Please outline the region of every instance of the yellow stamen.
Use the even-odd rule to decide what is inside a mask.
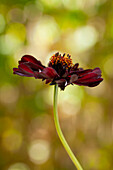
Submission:
[[[73,66],[72,60],[70,55],[68,54],[66,55],[65,53],[62,55],[58,53],[54,54],[50,59],[50,61],[52,65],[56,65],[60,63],[61,64],[64,66],[65,66],[66,70],[67,69]]]

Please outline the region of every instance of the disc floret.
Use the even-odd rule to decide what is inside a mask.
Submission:
[[[73,66],[73,61],[72,63],[71,55],[67,54],[66,56],[65,52],[63,55],[59,54],[59,52],[55,53],[50,59],[50,62],[52,65],[53,66],[61,64],[63,66],[67,69]]]

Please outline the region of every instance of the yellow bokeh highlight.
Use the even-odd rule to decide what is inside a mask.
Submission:
[[[24,41],[26,36],[26,29],[24,25],[20,23],[13,23],[9,24],[9,25],[7,29],[7,34],[11,34],[17,38],[21,41]]]
[[[49,158],[50,154],[50,146],[48,141],[40,139],[41,140],[36,140],[34,141],[30,144],[28,152],[30,160],[34,163],[37,164],[42,164],[46,162]]]

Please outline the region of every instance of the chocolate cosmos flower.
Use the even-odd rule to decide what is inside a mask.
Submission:
[[[57,52],[51,57],[49,62],[48,67],[45,67],[41,62],[30,55],[24,55],[19,62],[19,64],[18,68],[13,68],[13,73],[21,76],[32,77],[36,77],[34,78],[39,79],[46,80],[46,84],[49,83],[52,85],[58,84],[58,87],[60,87],[62,91],[63,89],[64,91],[65,87],[71,84],[74,85],[72,84],[87,86],[92,87],[97,86],[102,80],[103,82],[103,78],[101,78],[101,72],[100,68],[96,67],[95,69],[89,69],[85,70],[81,68],[77,67],[80,65],[78,63],[74,64],[73,65],[71,57],[68,53],[68,55],[65,55],[65,53],[62,55]]]

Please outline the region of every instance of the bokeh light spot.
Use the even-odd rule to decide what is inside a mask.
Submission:
[[[31,43],[33,43],[33,42],[38,45],[48,46],[46,45],[51,44],[58,39],[59,35],[59,31],[58,26],[55,21],[52,17],[47,16],[42,18],[41,18],[37,24],[36,24],[32,33],[31,34]]]
[[[84,51],[88,49],[94,45],[95,45],[96,41],[97,43],[98,38],[98,34],[95,28],[91,26],[87,26],[89,25],[82,27],[79,29],[75,31],[74,35],[76,47],[78,51]]]
[[[76,53],[80,53],[84,52],[94,46],[98,40],[98,33],[96,29],[92,26],[88,25],[81,27],[77,29],[74,32],[73,29],[71,34],[70,32],[69,36],[68,34],[65,42],[66,47],[75,53],[76,51]]]
[[[30,145],[28,152],[30,159],[33,163],[38,164],[42,164],[46,162],[49,158],[50,154],[50,147],[48,141],[44,140],[35,140],[37,141],[33,141]]]
[[[16,163],[12,165],[7,169],[10,170],[30,170],[30,168],[28,167],[29,166],[23,163]]]
[[[25,26],[21,23],[13,23],[9,25],[7,31],[8,34],[12,34],[13,35],[21,41],[24,41],[26,36],[26,30]]]
[[[26,32],[25,26],[23,24],[19,23],[12,23],[14,24],[10,24],[8,27],[5,35],[1,35],[0,40],[0,53],[3,54],[8,55],[14,53],[14,51],[15,51],[20,47],[22,46],[25,40]]]

